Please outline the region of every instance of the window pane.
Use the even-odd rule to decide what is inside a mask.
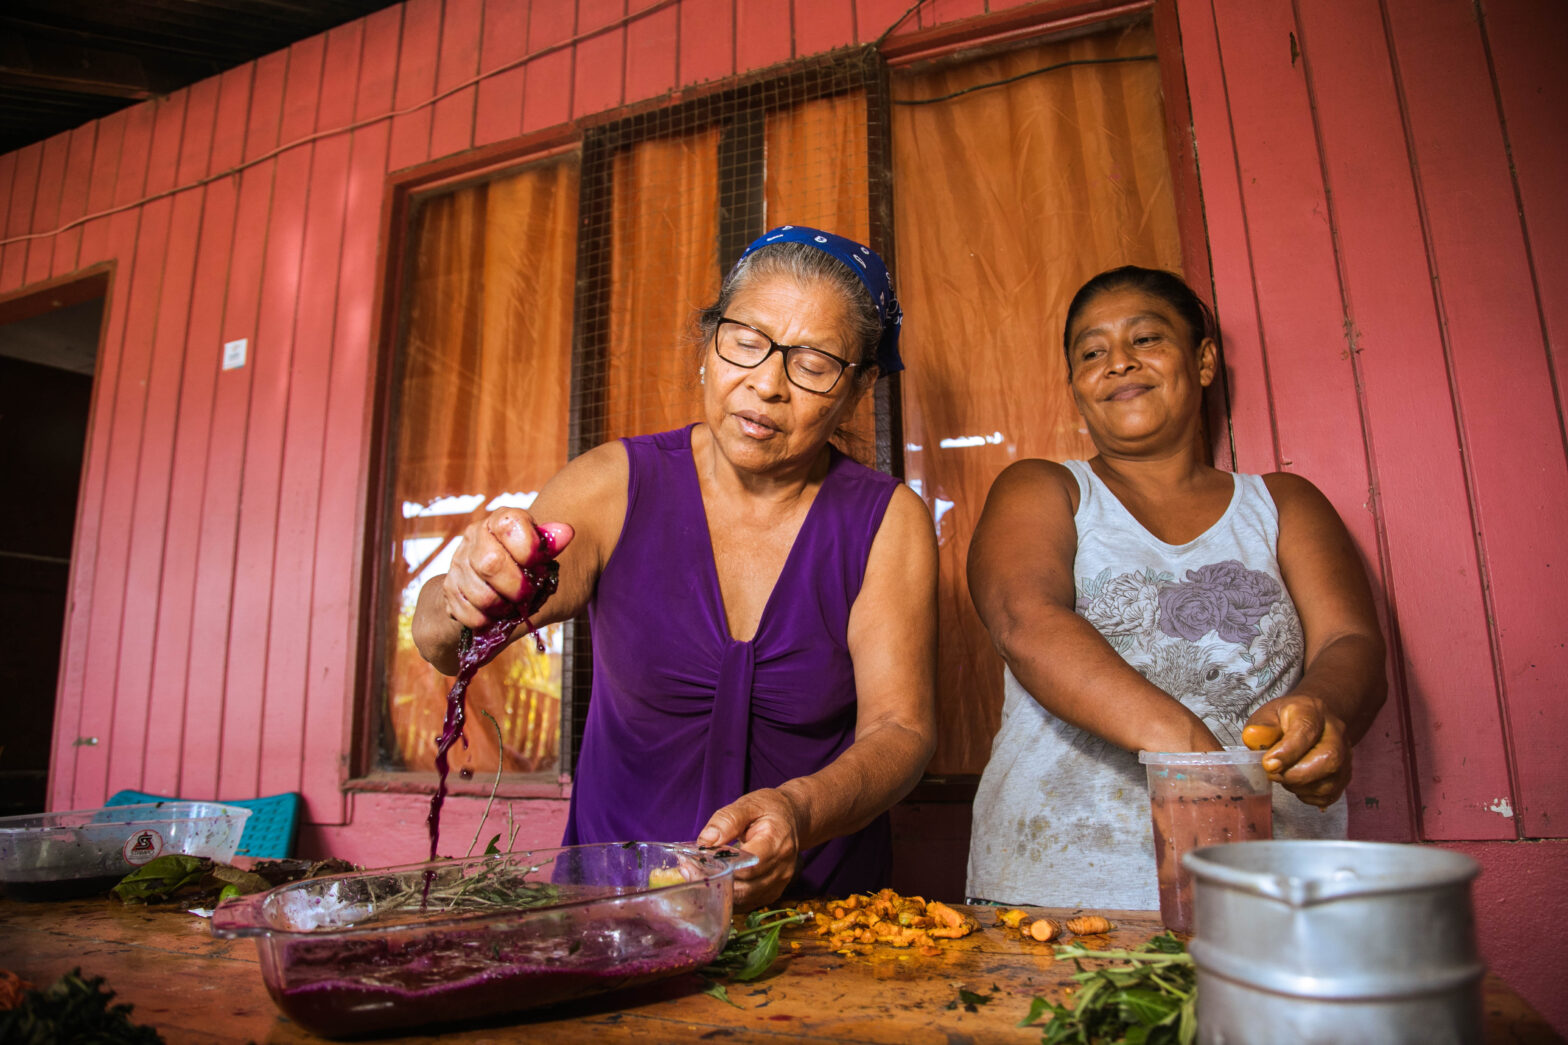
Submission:
[[[870,243],[868,195],[869,184],[867,112],[864,92],[856,92],[809,101],[768,115],[766,135],[766,227],[793,224],[823,228],[862,243]],[[875,399],[869,395],[861,400],[838,440],[845,450],[864,464],[875,466]]]
[[[567,459],[572,300],[576,250],[577,163],[575,157],[548,162],[428,200],[419,208],[411,241],[413,256],[393,420],[392,543],[383,567],[388,570],[386,693],[381,728],[383,768],[431,770],[449,682],[418,655],[409,633],[415,596],[426,578],[444,572],[465,526],[501,506],[526,506]],[[547,771],[558,766],[561,683],[561,628],[540,633],[545,650],[521,639],[476,677],[468,692],[467,748],[453,749],[452,766],[484,774],[497,768],[497,737],[485,711],[498,721],[506,771]]]
[[[719,280],[717,242],[718,128],[712,127],[645,140],[616,153],[612,167],[612,220],[606,437],[616,438],[672,429],[700,419],[701,398],[697,374],[701,351],[691,340],[693,314],[716,296]]]
[[[893,84],[893,138],[898,275],[905,314],[903,397],[906,477],[932,508],[940,538],[940,742],[930,773],[979,773],[987,759],[1001,708],[1001,666],[969,598],[964,566],[970,540],[993,477],[1017,458],[1083,458],[1094,453],[1068,391],[1060,338],[1067,305],[1079,285],[1101,270],[1128,263],[1180,271],[1181,257],[1165,140],[1158,65],[1151,59],[1076,66],[1028,75],[1066,61],[1154,56],[1153,30],[1145,24],[898,77]],[[1025,78],[920,106],[899,102],[933,98],[1021,75]]]

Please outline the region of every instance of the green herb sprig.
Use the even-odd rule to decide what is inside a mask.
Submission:
[[[812,915],[787,908],[754,911],[746,917],[744,928],[731,933],[723,949],[713,962],[698,971],[710,979],[703,992],[733,1006],[740,1008],[729,996],[726,987],[718,978],[739,982],[750,982],[762,976],[778,958],[780,932],[785,928],[808,921]]]
[[[1028,1027],[1048,1015],[1041,1045],[1098,1045],[1102,1043],[1125,1043],[1129,1045],[1190,1045],[1196,1037],[1196,969],[1182,942],[1168,932],[1133,950],[1091,950],[1077,943],[1055,948],[1055,960],[1073,960],[1078,971],[1072,976],[1079,984],[1073,1008],[1035,996],[1027,1016],[1019,1025]],[[1126,963],[1085,970],[1083,959],[1119,961]]]

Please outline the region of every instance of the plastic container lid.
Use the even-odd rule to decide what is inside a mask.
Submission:
[[[1223,751],[1205,752],[1155,752],[1140,750],[1138,754],[1139,762],[1145,764],[1182,766],[1187,765],[1244,765],[1261,763],[1265,752],[1238,746],[1226,746]]]

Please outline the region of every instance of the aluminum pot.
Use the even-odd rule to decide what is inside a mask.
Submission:
[[[1189,946],[1198,972],[1198,1041],[1212,1045],[1252,1045],[1369,1042],[1431,1045],[1480,1042],[1482,1022],[1480,983],[1484,969],[1477,956],[1470,888],[1480,866],[1468,856],[1432,847],[1366,842],[1298,840],[1242,842],[1196,849],[1183,858],[1196,883],[1195,935]]]

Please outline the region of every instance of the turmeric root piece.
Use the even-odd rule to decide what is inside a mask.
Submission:
[[[1245,726],[1242,732],[1242,741],[1245,746],[1253,750],[1264,750],[1279,742],[1283,735],[1282,731],[1276,727],[1272,726],[1254,724]]]
[[[1086,915],[1070,919],[1066,923],[1067,930],[1075,936],[1099,934],[1111,932],[1117,927],[1105,917],[1098,915]]]
[[[657,888],[670,885],[683,883],[686,879],[681,870],[675,867],[657,868],[650,871],[648,882],[650,888]]]
[[[843,954],[875,942],[901,948],[912,948],[922,954],[935,955],[935,939],[961,938],[979,928],[979,923],[973,918],[937,901],[927,901],[917,896],[904,897],[888,888],[871,895],[854,894],[841,900],[810,901],[797,905],[797,909],[811,912],[814,917],[816,935],[828,937],[829,946]]]
[[[33,989],[34,985],[10,970],[0,970],[0,1010],[7,1010],[17,1008],[21,1003],[27,991]]]
[[[932,938],[961,938],[978,928],[978,922],[973,918],[959,913],[947,905],[937,901],[930,901],[926,906],[927,915],[937,924],[927,931]]]
[[[1025,935],[1038,942],[1049,942],[1059,936],[1061,931],[1061,925],[1050,918],[1038,918],[1029,923],[1024,928]]]
[[[998,923],[1012,929],[1018,929],[1022,921],[1028,917],[1026,912],[1020,909],[1006,909],[997,911]]]

